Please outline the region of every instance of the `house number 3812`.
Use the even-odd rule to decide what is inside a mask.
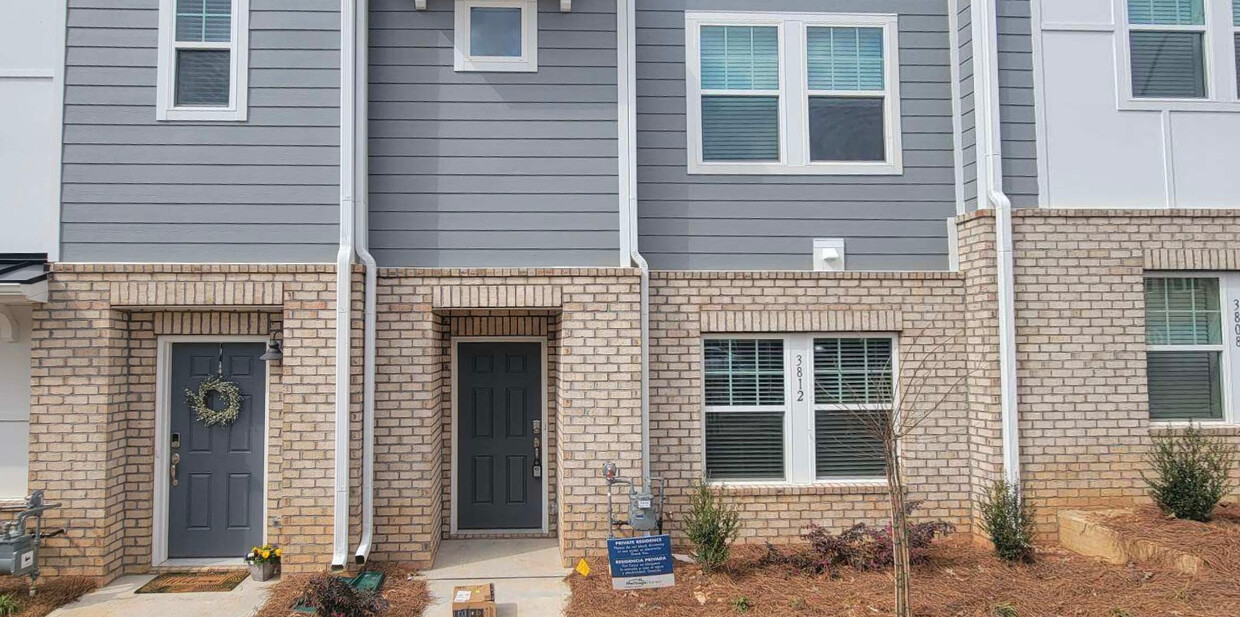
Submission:
[[[805,393],[803,383],[804,366],[803,365],[803,355],[797,353],[796,358],[796,382],[797,386],[796,397],[796,401],[799,402],[804,401]],[[1237,319],[1240,320],[1240,311],[1237,314]]]
[[[1237,347],[1240,348],[1240,298],[1233,299],[1233,324],[1234,342]]]

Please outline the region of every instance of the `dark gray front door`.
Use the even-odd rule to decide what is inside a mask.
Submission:
[[[170,401],[170,457],[179,456],[174,486],[170,472],[165,477],[169,485],[168,558],[239,557],[263,540],[263,509],[265,401],[265,363],[258,358],[265,351],[262,343],[185,343],[172,345],[171,352]],[[206,427],[195,420],[195,415],[186,402],[185,389],[198,389],[203,379],[222,370],[223,375],[238,385],[243,396],[239,420],[227,427]],[[208,402],[215,409],[222,405],[218,399]]]
[[[457,458],[457,528],[463,530],[541,529],[542,525],[542,463],[537,445],[544,436],[541,432],[542,386],[541,348],[539,343],[462,343],[458,345],[457,374],[458,449]]]

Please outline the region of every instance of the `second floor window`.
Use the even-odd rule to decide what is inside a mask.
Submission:
[[[537,72],[538,28],[537,23],[538,9],[536,0],[456,0],[455,11],[454,69],[459,72]]]
[[[162,0],[157,83],[157,117],[161,120],[244,120],[246,115],[248,56],[248,0]]]
[[[1134,98],[1203,98],[1207,97],[1205,52],[1206,22],[1203,0],[1128,0],[1128,11],[1132,91]]]
[[[897,18],[892,15],[848,15],[785,13],[741,13],[687,12],[687,94],[689,173],[720,174],[901,174],[901,152]]]
[[[1123,35],[1117,38],[1117,54],[1121,68],[1121,109],[1232,109],[1240,99],[1240,0],[1114,0],[1118,16],[1122,15]]]

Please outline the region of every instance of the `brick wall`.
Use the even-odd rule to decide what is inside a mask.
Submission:
[[[1054,510],[1061,508],[1121,506],[1148,499],[1142,477],[1150,434],[1146,369],[1143,274],[1152,270],[1240,271],[1240,210],[1018,210],[1014,218],[1016,298],[1023,485],[1040,508],[1040,529],[1047,539],[1054,539]],[[1240,428],[1224,427],[1212,430],[1240,442]],[[976,216],[990,220],[987,212]]]
[[[967,524],[970,516],[971,457],[969,395],[962,383],[967,374],[969,359],[964,319],[966,278],[959,273],[655,272],[652,283],[651,413],[652,473],[668,480],[673,533],[678,535],[691,484],[702,477],[704,465],[701,342],[703,333],[768,332],[788,333],[897,332],[902,384],[921,383],[925,393],[917,402],[925,410],[942,396],[944,401],[904,445],[911,498],[925,502],[918,515]],[[828,484],[812,486],[732,486],[724,490],[743,510],[744,540],[794,541],[810,522],[838,528],[858,522],[879,523],[888,519],[886,487]]]
[[[628,471],[640,467],[640,367],[639,280],[635,271],[624,269],[454,269],[432,270],[391,268],[379,271],[379,342],[377,478],[377,559],[388,555],[426,565],[433,558],[450,512],[451,419],[449,344],[454,335],[545,335],[554,350],[548,403],[555,419],[546,481],[553,483],[557,508],[553,523],[565,559],[603,551],[606,534],[605,492],[597,470],[599,460],[615,460]]]
[[[48,526],[68,528],[64,536],[48,540],[43,558],[48,574],[79,574],[109,579],[121,574],[145,571],[150,566],[155,396],[154,392],[156,337],[166,334],[264,334],[270,322],[281,326],[285,348],[284,361],[269,366],[271,389],[269,409],[271,427],[269,511],[282,525],[268,529],[270,540],[285,543],[284,559],[288,571],[319,570],[329,561],[332,535],[332,457],[330,445],[334,424],[334,268],[326,266],[63,265],[54,267],[48,302],[35,311],[32,340],[31,487],[46,490],[49,500],[64,504],[47,519]]]

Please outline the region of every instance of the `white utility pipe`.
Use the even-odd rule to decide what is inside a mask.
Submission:
[[[348,555],[350,402],[351,338],[351,300],[352,266],[355,249],[355,136],[354,113],[357,95],[354,85],[355,63],[355,28],[356,0],[341,0],[340,132],[340,243],[337,259],[336,312],[335,428],[334,512],[332,568],[337,569],[345,567]]]
[[[973,40],[982,47],[974,50],[978,89],[975,94],[977,123],[977,147],[979,186],[979,207],[990,207],[995,211],[998,309],[998,320],[1001,420],[1001,434],[1003,445],[1003,470],[1005,478],[1015,486],[1019,486],[1020,475],[1018,399],[1016,365],[1012,204],[1003,189],[1002,150],[997,24],[997,0],[973,0]]]
[[[375,383],[376,347],[377,262],[369,251],[368,194],[368,97],[361,99],[355,110],[355,156],[357,205],[356,210],[357,231],[356,252],[365,268],[364,312],[363,407],[362,512],[361,540],[355,555],[355,562],[359,565],[365,564],[373,547],[374,514]],[[356,23],[357,64],[355,88],[360,97],[367,96],[369,83],[368,66],[368,0],[357,0],[358,12]]]
[[[640,301],[641,357],[641,484],[647,487],[651,472],[650,424],[649,396],[650,300],[650,271],[648,263],[639,252],[636,149],[637,134],[636,93],[636,0],[617,0],[618,68],[618,111],[620,184],[619,189],[622,261],[641,269]]]

